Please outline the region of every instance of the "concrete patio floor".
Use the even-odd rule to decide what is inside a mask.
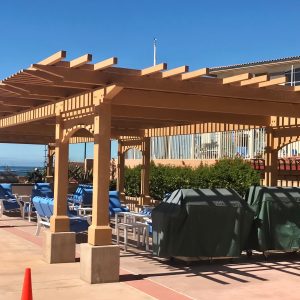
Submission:
[[[177,262],[170,262],[163,259],[153,258],[149,253],[132,248],[127,252],[121,251],[121,259],[120,282],[116,283],[90,285],[79,279],[80,262],[65,264],[48,265],[41,260],[41,249],[42,237],[34,237],[35,227],[35,222],[30,223],[15,216],[3,216],[0,220],[0,299],[10,300],[20,298],[25,267],[30,267],[32,271],[33,299],[51,299],[55,296],[59,299],[121,299],[161,299],[165,300],[204,299],[224,300],[245,299],[255,300],[260,299],[299,299],[300,287],[298,283],[300,279],[300,255],[273,254],[266,263],[261,255],[256,255],[250,259],[244,257],[231,262],[227,260],[208,262],[203,262],[190,266]],[[80,255],[78,246],[78,255]]]

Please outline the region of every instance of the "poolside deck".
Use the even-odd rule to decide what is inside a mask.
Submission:
[[[34,236],[36,224],[15,216],[3,216],[0,220],[0,255],[1,259],[0,270],[0,298],[5,300],[20,299],[25,267],[31,267],[34,299],[53,299],[54,295],[58,299],[121,299],[162,299],[166,300],[203,299],[225,300],[244,299],[270,299],[274,300],[283,298],[291,300],[299,298],[300,288],[299,284],[300,272],[300,255],[273,255],[266,263],[261,256],[255,256],[251,259],[244,258],[233,261],[218,261],[212,263],[202,262],[196,265],[188,266],[181,263],[170,263],[165,260],[151,257],[149,253],[130,248],[128,252],[121,251],[121,258],[120,283],[90,285],[79,279],[79,261],[80,257],[79,246],[77,250],[78,262],[74,263],[50,265],[41,260],[41,250],[42,238]]]

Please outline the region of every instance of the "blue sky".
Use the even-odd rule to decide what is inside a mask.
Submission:
[[[153,51],[152,47],[153,37],[158,38],[158,62],[167,62],[170,68],[182,65],[189,65],[191,70],[199,68],[263,60],[289,56],[300,55],[300,41],[298,34],[300,1],[275,1],[265,0],[239,1],[221,0],[207,1],[129,0],[112,1],[46,0],[15,0],[1,2],[0,17],[1,34],[0,61],[0,75],[1,79],[60,50],[68,50],[68,60],[87,53],[92,53],[95,62],[114,56],[119,57],[119,66],[131,68],[143,68],[153,64]],[[44,159],[44,146],[0,145],[0,165],[41,165]],[[83,144],[70,147],[70,160],[83,160]],[[92,157],[92,145],[88,145],[87,156]],[[112,153],[116,156],[116,144],[112,148]]]

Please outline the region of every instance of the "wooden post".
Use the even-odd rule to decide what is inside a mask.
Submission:
[[[63,128],[62,123],[59,116],[56,119],[56,130],[55,134],[56,138],[55,153],[55,165],[54,188],[54,210],[53,215],[50,220],[50,229],[52,233],[59,232],[65,232],[69,231],[69,219],[67,215],[67,202],[68,180],[68,142],[62,143],[63,135]]]
[[[150,203],[150,198],[149,194],[150,190],[149,188],[150,174],[150,139],[151,138],[147,137],[143,139],[142,148],[142,160],[141,181],[141,205],[145,205]]]
[[[111,245],[112,231],[109,224],[109,192],[110,170],[110,145],[111,123],[111,103],[103,103],[104,96],[104,92],[101,93],[97,94],[95,93],[94,97],[99,97],[100,104],[95,107],[94,128],[94,152],[93,175],[93,203],[92,224],[88,229],[88,243],[95,246]]]
[[[278,159],[277,140],[279,139],[274,138],[272,130],[272,128],[268,127],[266,129],[266,138],[265,159],[265,177],[264,184],[267,186],[277,186],[278,174],[278,169],[277,167],[278,163]]]
[[[123,200],[125,200],[124,188],[125,170],[125,153],[123,153],[122,148],[122,143],[119,139],[118,144],[118,163],[117,186],[117,190],[118,190],[120,194],[120,198]]]
[[[51,144],[48,144],[47,162],[46,175],[47,182],[53,182],[53,166],[55,150],[55,145]]]

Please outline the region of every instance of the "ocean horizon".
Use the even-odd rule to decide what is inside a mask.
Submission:
[[[24,166],[10,165],[6,165],[4,166],[0,166],[0,172],[7,171],[13,172],[14,173],[18,176],[25,176],[29,173],[33,171],[34,171],[35,168],[37,168],[40,170],[44,168],[43,166]]]

